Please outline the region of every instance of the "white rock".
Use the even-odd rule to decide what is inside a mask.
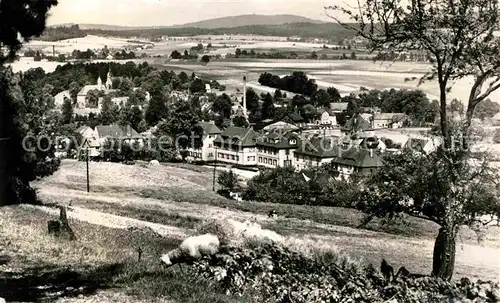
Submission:
[[[0,303],[6,303],[6,300],[5,299],[0,297]]]
[[[160,165],[159,161],[157,160],[152,160],[148,163],[153,166],[157,166]]]

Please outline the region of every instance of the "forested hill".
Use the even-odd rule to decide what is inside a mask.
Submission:
[[[160,36],[185,36],[208,35],[236,34],[249,35],[280,36],[288,37],[297,36],[304,38],[323,38],[335,41],[351,38],[355,36],[354,31],[346,29],[335,23],[286,23],[288,24],[270,25],[252,25],[227,28],[218,28],[212,29],[188,27],[190,28],[176,28],[172,27],[126,30],[113,30],[91,29],[85,30],[86,33],[94,35],[105,36],[131,37],[131,36],[152,38]]]
[[[75,38],[85,37],[87,34],[77,25],[72,25],[70,26],[63,26],[51,27],[47,27],[41,37],[37,38],[38,40],[47,41],[56,41]]]
[[[188,23],[178,26],[173,27],[191,28],[189,27],[198,28],[214,29],[221,28],[228,28],[257,25],[278,25],[292,23],[324,23],[323,21],[315,20],[301,16],[284,14],[280,15],[268,15],[246,14],[248,15],[231,16],[200,21],[191,23]]]

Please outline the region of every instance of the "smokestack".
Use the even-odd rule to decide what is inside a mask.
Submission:
[[[244,83],[243,92],[243,108],[244,116],[247,117],[246,99],[246,76],[244,76],[243,79]]]

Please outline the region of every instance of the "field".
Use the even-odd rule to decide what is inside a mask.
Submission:
[[[5,254],[12,259],[5,265],[1,265],[0,296],[13,300],[29,300],[49,295],[57,296],[79,294],[81,298],[61,299],[56,302],[89,302],[77,300],[92,299],[101,302],[127,302],[162,297],[156,302],[239,302],[243,300],[223,296],[200,280],[194,288],[192,281],[179,274],[177,269],[165,271],[158,266],[158,257],[173,247],[183,238],[194,233],[207,222],[231,220],[256,222],[266,229],[277,232],[285,237],[285,244],[300,251],[306,248],[339,253],[359,262],[378,265],[383,257],[396,267],[405,266],[412,272],[426,274],[430,272],[433,244],[438,227],[426,221],[407,217],[404,222],[389,226],[380,221],[371,222],[365,229],[356,229],[363,216],[354,210],[338,208],[316,207],[250,202],[237,202],[225,199],[212,192],[212,172],[210,168],[187,165],[173,165],[150,166],[146,163],[131,165],[108,163],[90,163],[90,193],[86,193],[85,163],[65,159],[60,169],[53,175],[33,183],[43,203],[55,203],[69,206],[68,217],[79,239],[73,244],[56,240],[45,234],[46,220],[57,217],[59,211],[46,207],[21,206],[0,209],[0,261]],[[490,227],[479,236],[467,228],[461,229],[457,251],[457,260],[454,279],[459,279],[465,275],[473,279],[498,279],[500,275],[500,228]],[[279,213],[279,219],[269,219],[267,214],[272,208]],[[137,261],[139,246],[143,251],[141,261]],[[23,280],[15,280],[16,275],[21,275]]]

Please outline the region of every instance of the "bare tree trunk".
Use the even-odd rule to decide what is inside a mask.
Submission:
[[[432,276],[438,277],[443,279],[447,281],[451,280],[454,271],[456,248],[456,237],[458,230],[455,226],[451,226],[443,225],[440,229],[437,237],[435,243],[433,255],[433,265]]]

